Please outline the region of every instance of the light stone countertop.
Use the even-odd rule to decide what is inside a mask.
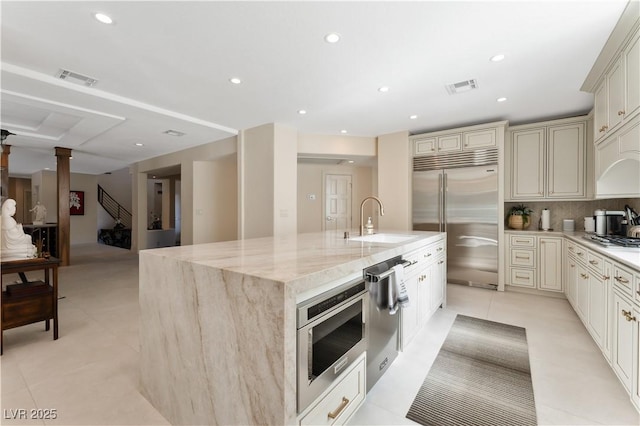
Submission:
[[[183,262],[188,262],[240,274],[284,283],[296,294],[307,291],[320,284],[337,280],[375,264],[422,247],[426,244],[444,238],[445,233],[421,231],[380,231],[376,233],[412,235],[416,238],[397,243],[362,242],[344,238],[342,233],[328,232],[298,234],[276,237],[269,237],[175,247],[144,250],[140,252],[141,256],[160,256]],[[354,230],[349,234],[353,237],[358,236],[358,231]]]
[[[259,424],[296,424],[298,415],[296,397],[297,345],[296,310],[298,302],[344,282],[371,265],[405,254],[445,239],[446,233],[428,232],[400,232],[382,231],[382,233],[411,234],[411,238],[399,243],[377,243],[346,240],[336,232],[313,233],[144,250],[140,252],[139,302],[140,306],[140,377],[142,393],[171,424],[213,424],[236,425]]]
[[[604,246],[583,238],[587,234],[583,231],[570,232],[564,231],[519,230],[515,230],[509,229],[504,232],[508,234],[514,233],[521,234],[531,233],[539,236],[544,235],[563,236],[592,250],[608,257],[631,268],[640,274],[640,248],[613,246]]]

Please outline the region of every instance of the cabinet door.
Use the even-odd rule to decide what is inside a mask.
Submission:
[[[431,154],[435,153],[436,149],[436,138],[432,137],[428,138],[415,139],[413,140],[414,148],[414,155],[420,155]]]
[[[633,314],[632,304],[616,292],[614,292],[613,338],[612,365],[617,375],[628,392],[631,392],[632,388],[633,361],[634,349],[633,345],[634,339],[634,324],[637,324],[637,316],[635,321],[629,320],[625,313]]]
[[[605,135],[608,124],[608,110],[607,87],[607,83],[606,79],[596,89],[594,101],[594,141],[597,141]]]
[[[407,290],[410,303],[409,306],[401,308],[400,312],[401,328],[401,347],[404,351],[417,332],[418,326],[418,275],[405,276],[405,285]]]
[[[542,290],[558,291],[562,291],[562,238],[548,237],[541,237],[539,240],[539,279],[538,288]]]
[[[640,32],[638,32],[625,50],[624,54],[625,58],[625,94],[626,98],[625,107],[625,119],[627,119],[639,112],[640,108]]]
[[[577,270],[576,280],[576,284],[577,290],[576,289],[577,302],[576,311],[582,320],[584,324],[588,324],[588,315],[589,293],[589,277],[586,268],[582,265],[578,263],[576,266]]]
[[[511,167],[511,195],[512,199],[532,199],[544,197],[544,162],[545,154],[544,150],[545,140],[545,128],[517,131],[512,132]]]
[[[584,197],[586,193],[586,154],[585,123],[574,123],[573,124],[549,127],[548,132],[548,177],[547,194],[548,198],[577,198]]]
[[[488,129],[484,130],[480,130],[471,132],[463,132],[463,149],[470,149],[482,147],[495,146],[496,144],[496,129]]]
[[[565,294],[568,300],[576,311],[577,299],[577,288],[576,284],[577,274],[577,262],[573,257],[569,256],[568,258],[566,272],[566,281]]]
[[[443,304],[444,300],[444,295],[445,285],[444,280],[445,262],[444,258],[440,258],[433,266],[431,283],[430,287],[431,291],[431,315]]]
[[[606,347],[607,327],[607,288],[603,279],[595,273],[589,271],[589,289],[588,328],[593,338],[600,348],[604,351]]]
[[[431,310],[431,288],[433,284],[434,266],[432,263],[430,266],[422,271],[418,277],[417,304],[418,313],[417,318],[418,330],[424,324],[425,324],[430,316]]]
[[[633,385],[632,400],[639,411],[640,409],[640,321],[640,309],[634,308],[633,316],[635,320],[633,324],[633,329],[634,341],[632,342],[634,350],[633,357],[633,362],[635,366],[635,374],[633,380]]]
[[[607,75],[608,87],[608,126],[606,130],[608,132],[613,131],[621,123],[625,113],[625,109],[624,105],[625,99],[625,87],[624,70],[622,62],[620,58],[613,66]]]
[[[460,151],[462,149],[461,136],[460,134],[450,135],[442,136],[438,137],[438,144],[437,148],[438,152],[456,151]]]

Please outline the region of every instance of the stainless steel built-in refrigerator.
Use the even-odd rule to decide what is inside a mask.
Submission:
[[[498,285],[497,275],[498,261],[497,243],[498,237],[498,185],[497,150],[486,150],[446,154],[414,158],[413,175],[413,230],[447,232],[447,280],[452,283],[483,286],[494,288]]]

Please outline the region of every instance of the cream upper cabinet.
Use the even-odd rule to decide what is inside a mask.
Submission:
[[[636,32],[627,45],[615,59],[602,78],[595,90],[594,115],[594,141],[597,143],[612,134],[622,125],[629,121],[639,112],[640,106],[640,33]]]
[[[417,138],[413,139],[414,147],[414,155],[420,155],[433,154],[443,152],[460,151],[462,148],[462,138],[460,133],[454,134],[431,137]]]
[[[522,198],[529,199],[544,198],[545,144],[545,128],[539,128],[512,132],[511,137],[511,198],[516,199]]]
[[[587,199],[587,165],[586,120],[578,121],[564,120],[542,123],[538,126],[534,125],[518,126],[511,129],[508,162],[509,169],[507,186],[510,190],[510,200],[561,199]]]
[[[548,152],[547,156],[548,168],[547,198],[583,198],[586,194],[586,162],[585,123],[575,123],[566,125],[548,127]]]
[[[481,148],[499,147],[503,142],[507,121],[501,122],[489,123],[415,135],[409,136],[409,142],[414,156],[422,156],[441,153],[473,150]]]
[[[625,74],[625,94],[626,98],[625,105],[625,119],[629,119],[640,112],[640,31],[638,31],[627,47],[624,52]]]
[[[469,149],[483,147],[487,147],[496,146],[497,132],[495,128],[487,129],[475,131],[465,132],[463,134],[463,145],[464,149]]]

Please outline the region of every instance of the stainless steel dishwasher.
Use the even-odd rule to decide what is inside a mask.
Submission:
[[[391,282],[390,276],[394,266],[400,264],[406,265],[410,263],[403,261],[402,257],[398,256],[365,269],[363,272],[365,280],[368,282],[370,299],[369,304],[369,332],[367,348],[367,393],[390,366],[397,356],[399,344],[399,325],[400,309],[394,314],[389,313],[389,295],[395,295],[395,288],[388,289]]]

